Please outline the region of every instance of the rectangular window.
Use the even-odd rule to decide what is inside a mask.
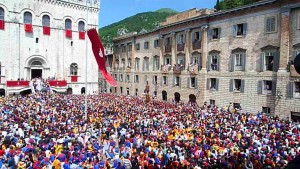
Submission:
[[[211,58],[211,63],[210,67],[211,65],[211,70],[216,70],[217,72],[218,68],[218,56],[217,55],[213,55]]]
[[[162,76],[162,83],[163,85],[167,85],[167,76]]]
[[[184,42],[184,35],[182,34],[178,35],[177,36],[177,44],[183,44]]]
[[[159,57],[155,57],[154,60],[154,64],[153,62],[154,66],[154,71],[159,70],[159,60],[160,62]]]
[[[276,27],[277,29],[277,23],[276,16],[271,16],[273,17],[266,18],[266,24],[265,22],[266,26],[265,29],[266,33],[272,33],[277,31]]]
[[[143,71],[149,71],[149,58],[144,58],[143,69]]]
[[[193,42],[201,40],[200,39],[200,32],[198,31],[196,32],[194,32],[193,35],[193,40],[192,38]]]
[[[130,75],[125,76],[128,77],[126,79],[129,84],[130,80]]]
[[[262,52],[261,55],[261,71],[272,71],[276,70],[274,69],[276,65],[274,65],[275,58],[276,52]]]
[[[242,55],[240,54],[236,54],[235,61],[235,66],[242,66]]]
[[[191,77],[190,80],[190,86],[191,88],[195,88],[196,86],[196,78],[195,77]]]
[[[130,91],[128,87],[127,90],[127,95],[130,95]]]
[[[127,66],[129,68],[131,68],[131,59],[128,59]]]
[[[271,108],[269,107],[262,107],[262,113],[266,114],[270,114],[271,112]]]
[[[238,24],[233,26],[233,36],[241,36],[246,35],[247,31],[247,23],[241,23],[243,24]]]
[[[140,62],[139,64],[140,59],[135,59],[135,70],[138,71],[139,70],[139,66]]]
[[[265,80],[264,82],[263,80],[263,94],[271,94],[272,92],[272,84],[273,86],[272,81]]]
[[[153,76],[153,84],[156,85],[157,85],[158,81],[157,79],[159,78],[157,76]]]
[[[213,30],[213,34],[212,38],[215,39],[219,39],[220,37],[220,30],[222,29],[218,28],[214,28]]]
[[[164,65],[171,65],[171,57],[164,57]]]
[[[149,49],[149,42],[144,42],[144,49]]]
[[[126,46],[124,44],[122,47],[122,52],[126,52]]]
[[[120,82],[123,82],[123,74],[118,75],[120,76],[120,80],[119,78]]]
[[[233,108],[238,109],[240,109],[241,108],[240,103],[233,103]]]
[[[128,51],[131,52],[132,50],[132,45],[129,45],[128,47]]]
[[[215,100],[210,99],[210,105],[215,105]]]
[[[165,46],[167,46],[171,45],[171,37],[167,37],[165,40]]]
[[[144,83],[147,83],[148,79],[147,75],[144,75]]]
[[[217,90],[217,79],[215,78],[211,78],[210,77],[209,82],[208,86],[209,84],[209,90]]]
[[[176,86],[180,86],[180,77],[176,76],[175,79],[174,85]]]
[[[136,50],[140,50],[140,44],[138,42],[136,45]]]
[[[123,94],[123,87],[120,87],[120,93]]]
[[[139,83],[139,75],[135,75],[135,83]]]
[[[114,74],[114,79],[117,80],[118,78],[117,79],[117,74]]]
[[[242,53],[236,53],[238,54],[234,54],[232,57],[232,58],[231,62],[232,60],[231,67],[232,65],[231,69],[233,69],[230,71],[245,71],[246,67],[246,54]]]
[[[241,91],[241,79],[234,79],[234,85],[233,88],[234,86],[234,91]]]
[[[295,98],[300,98],[300,82],[294,82],[294,95],[293,93],[294,97]]]
[[[126,68],[125,67],[125,59],[122,59],[121,62],[122,69]]]
[[[160,43],[159,39],[155,40],[154,41],[154,46],[155,48],[160,47]]]

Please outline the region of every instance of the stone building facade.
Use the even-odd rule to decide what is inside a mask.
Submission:
[[[85,92],[85,75],[86,49],[87,51],[88,86],[86,91],[90,94],[98,92],[98,81],[97,64],[94,58],[89,40],[85,33],[85,29],[98,28],[98,16],[100,4],[100,0],[92,0],[90,4],[83,0],[1,0],[0,5],[0,54],[1,76],[0,85],[1,95],[6,94],[19,93],[29,89],[28,83],[32,78],[37,77],[47,78],[50,77],[53,79],[52,85],[53,89],[59,92],[67,92],[77,94]]]
[[[112,75],[118,80],[118,86],[110,91],[122,94],[140,95],[144,92],[146,81],[150,82],[150,94],[156,95],[158,99],[188,102],[197,102],[200,106],[204,103],[225,106],[232,105],[246,112],[255,113],[259,111],[272,114],[274,113],[284,118],[295,119],[300,116],[300,76],[295,72],[292,60],[300,50],[300,0],[265,0],[246,6],[218,12],[194,9],[172,16],[157,29],[144,34],[131,34],[115,38],[114,42],[115,46],[112,68],[113,67]]]

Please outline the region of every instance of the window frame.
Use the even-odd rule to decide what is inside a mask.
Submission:
[[[158,57],[154,57],[153,60],[153,66],[154,70],[152,71],[158,71],[160,67],[160,63],[158,62],[160,62],[160,58],[157,56]]]
[[[135,70],[138,71],[140,70],[140,58],[135,58],[135,63],[134,67],[135,65]]]
[[[70,66],[70,76],[78,76],[78,64],[76,63],[72,63]]]
[[[300,83],[299,81],[295,81],[293,84],[293,98],[300,98]],[[296,84],[298,84],[299,86],[298,90],[296,87],[297,87]],[[298,91],[296,91],[297,89]]]
[[[155,40],[154,41],[154,48],[156,48],[160,47],[160,41],[161,40],[157,39]]]
[[[196,77],[190,77],[190,82],[189,87],[192,88],[196,88],[197,86],[197,81],[196,83],[197,79]],[[191,82],[194,81],[194,84]]]
[[[64,25],[65,23],[65,30],[72,30],[72,20],[68,18],[66,18],[65,21]],[[71,22],[68,22],[69,21]]]
[[[140,43],[136,43],[135,46],[136,50],[140,50]]]
[[[85,22],[83,21],[79,21],[78,24],[78,31],[81,32],[85,32]]]
[[[274,16],[269,16],[265,18],[265,33],[269,34],[270,33],[276,33],[277,31],[278,24],[278,20],[277,17],[278,19],[277,15],[272,15]],[[269,30],[268,32],[268,21],[269,19],[273,19],[274,17],[274,23],[275,21],[274,26],[274,30]],[[270,24],[270,29],[271,27],[271,22]]]
[[[4,8],[0,7],[0,20],[4,20],[3,21],[5,20],[5,12]],[[2,15],[1,16],[1,14],[2,14]]]
[[[144,43],[144,49],[149,49],[149,42],[147,41],[145,42]]]
[[[23,23],[26,24],[31,24],[32,26],[33,17],[32,13],[28,11],[26,11],[25,13],[24,11],[23,18]],[[27,16],[26,14],[31,14]]]
[[[139,75],[135,75],[135,83],[139,83]]]
[[[46,14],[42,16],[42,26],[47,26],[47,27],[50,27],[50,24],[51,24],[51,19],[50,16]],[[45,18],[48,17],[48,18]],[[48,20],[49,19],[49,20]],[[47,22],[48,21],[48,22]]]
[[[273,86],[273,81],[271,80],[263,80],[263,84],[262,88],[263,86],[262,90],[262,94],[264,94],[268,95],[272,94]],[[267,82],[270,82],[271,84],[271,86],[269,88],[271,89],[267,90],[266,88],[267,86]]]

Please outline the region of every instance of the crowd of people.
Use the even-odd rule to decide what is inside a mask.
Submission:
[[[26,96],[0,97],[0,139],[0,168],[61,169],[100,169],[104,168],[127,169],[157,169],[161,168],[172,169],[202,168],[229,169],[262,169],[267,168],[278,169],[285,168],[289,162],[300,155],[300,125],[277,117],[268,117],[261,113],[250,114],[236,111],[228,107],[204,106],[192,106],[180,104],[175,104],[154,100],[147,103],[139,97],[123,96],[105,93],[88,97],[87,118],[85,117],[84,96],[80,95],[65,95],[48,92],[38,92]]]

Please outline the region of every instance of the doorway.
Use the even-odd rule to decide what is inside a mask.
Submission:
[[[162,99],[163,101],[167,101],[167,92],[166,91],[162,91]]]
[[[31,79],[36,78],[42,78],[42,69],[31,69]]]
[[[5,89],[0,89],[0,97],[3,96],[5,96]]]
[[[67,94],[73,94],[72,88],[68,88],[67,90]]]
[[[196,103],[196,96],[194,94],[190,94],[189,97],[189,102],[192,103]]]
[[[81,90],[81,94],[85,94],[85,87],[82,87]]]
[[[177,103],[181,100],[180,97],[181,97],[180,94],[181,93],[175,92],[174,95],[175,102]]]

